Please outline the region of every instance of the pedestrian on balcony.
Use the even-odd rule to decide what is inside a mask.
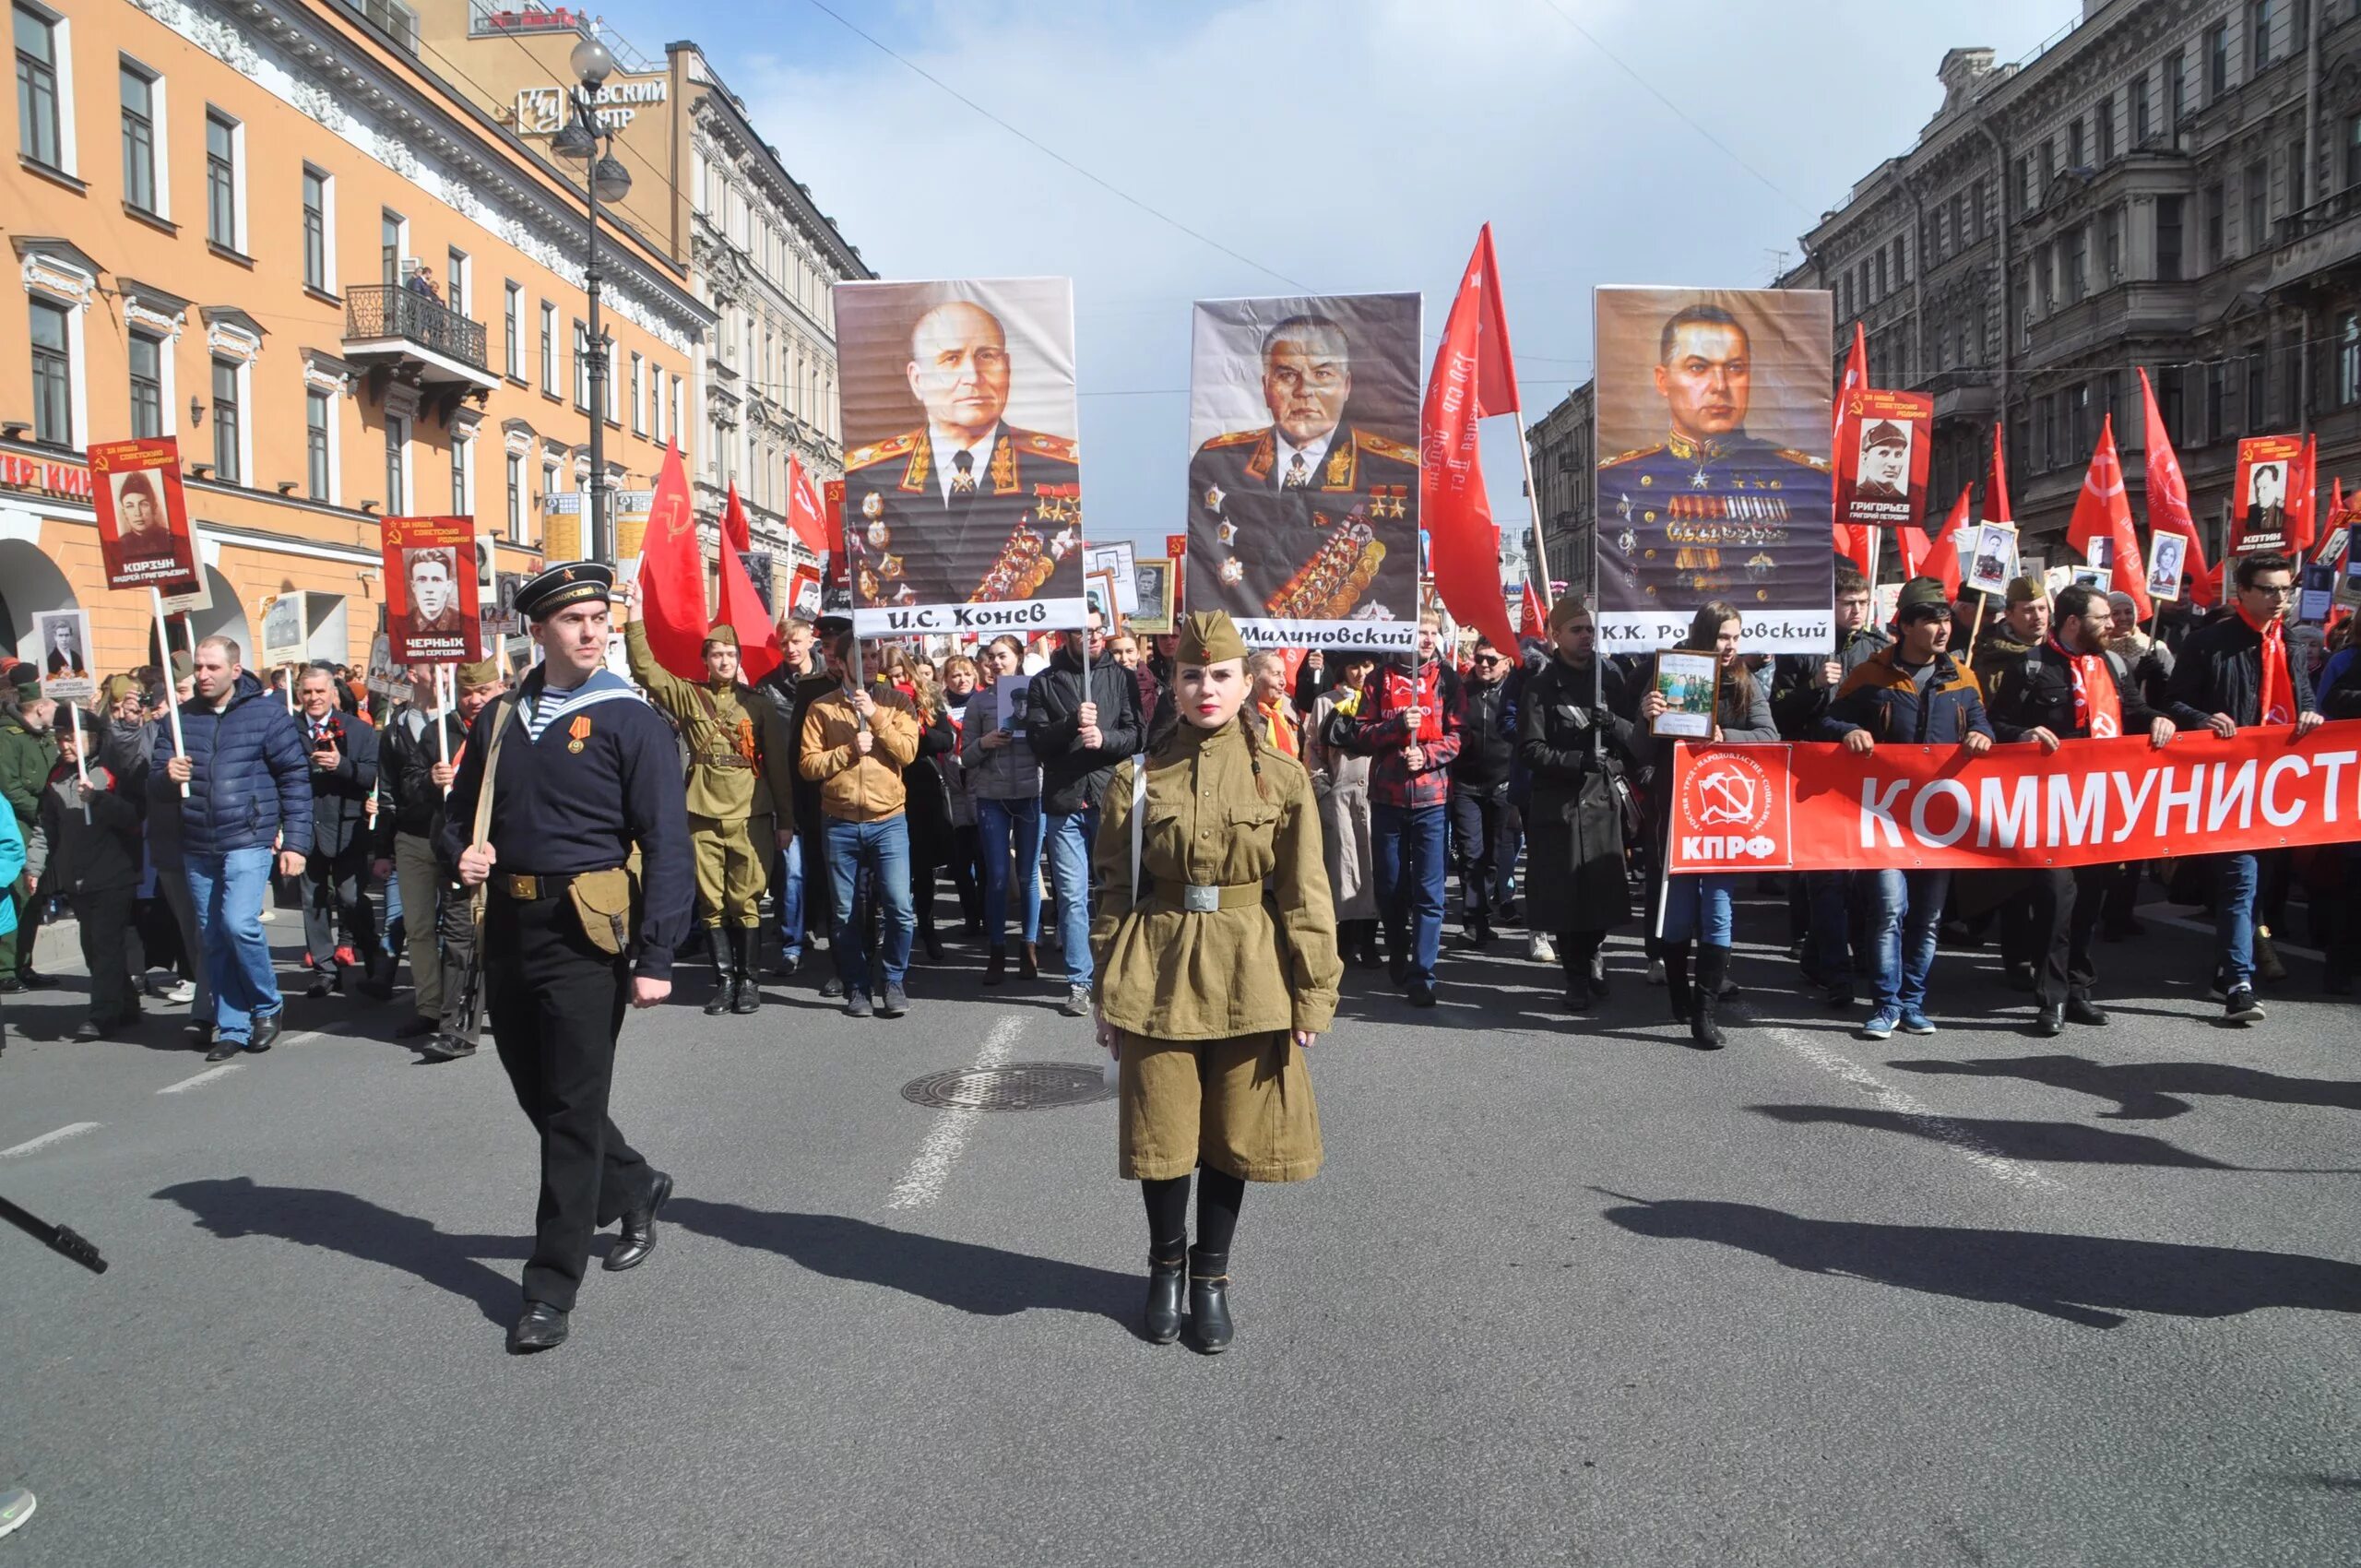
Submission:
[[[419,294],[439,304],[442,299],[439,288],[434,279],[429,266],[421,262],[408,279],[406,286],[409,291]]]

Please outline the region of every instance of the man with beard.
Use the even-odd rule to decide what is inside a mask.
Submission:
[[[1993,728],[2003,742],[2035,743],[2051,754],[2066,738],[2115,738],[2144,729],[2156,748],[2170,743],[2177,731],[2176,722],[2150,707],[2120,659],[2106,646],[2113,629],[2113,610],[2104,592],[2075,584],[2058,595],[2054,630],[2040,645],[2012,658],[2000,668],[1991,715]],[[2055,1037],[2067,1022],[2103,1027],[2109,1017],[2090,997],[2095,976],[2091,943],[2116,866],[2102,864],[2040,869],[2013,874],[2030,882],[2039,1036]]]
[[[1214,552],[1213,605],[1245,618],[1344,619],[1365,608],[1362,598],[1389,552],[1415,552],[1419,458],[1416,447],[1344,422],[1353,386],[1350,343],[1341,325],[1323,315],[1299,315],[1277,323],[1263,339],[1261,385],[1271,423],[1212,436],[1193,455],[1189,479],[1192,536]]]

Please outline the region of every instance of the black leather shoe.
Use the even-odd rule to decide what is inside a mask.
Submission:
[[[1409,985],[1406,997],[1408,1004],[1415,1008],[1431,1008],[1437,1006],[1437,993],[1434,985],[1413,980]]]
[[[1235,1335],[1228,1301],[1227,1253],[1215,1253],[1192,1248],[1189,1256],[1189,1290],[1191,1341],[1194,1348],[1209,1356],[1227,1350]]]
[[[245,1048],[245,1042],[224,1037],[214,1037],[206,1056],[207,1062],[219,1063],[233,1057]]]
[[[730,933],[736,983],[730,1011],[734,1016],[756,1014],[763,1005],[757,973],[760,928],[741,926]]]
[[[474,1042],[457,1035],[437,1029],[424,1043],[417,1048],[422,1056],[431,1061],[449,1061],[469,1056],[475,1053],[477,1047]]]
[[[251,1052],[259,1053],[269,1051],[281,1032],[281,1014],[272,1013],[253,1019],[251,1038],[244,1049]]]
[[[75,1043],[93,1043],[105,1038],[106,1031],[94,1020],[85,1019],[74,1031],[72,1039]]]
[[[533,1302],[528,1304],[512,1326],[507,1336],[507,1348],[513,1354],[527,1354],[552,1348],[564,1342],[569,1333],[568,1314],[546,1303]]]
[[[737,982],[732,957],[721,931],[716,927],[707,927],[705,932],[708,953],[715,970],[716,988],[702,1009],[706,1016],[718,1016],[730,1013],[735,997]]]
[[[2086,998],[2070,996],[2064,1007],[2064,1017],[2066,1021],[2083,1026],[2103,1027],[2109,1023],[2109,1015]]]
[[[421,1015],[415,1015],[396,1028],[393,1033],[393,1038],[397,1040],[418,1039],[433,1034],[439,1027],[435,1020]]]
[[[658,1211],[671,1194],[674,1183],[669,1174],[658,1172],[655,1176],[648,1200],[644,1208],[627,1211],[622,1218],[620,1237],[601,1264],[606,1271],[621,1271],[642,1264],[658,1244],[655,1223]]]
[[[1186,1277],[1185,1258],[1176,1258],[1168,1262],[1152,1258],[1144,1323],[1144,1336],[1155,1344],[1170,1344],[1179,1338],[1183,1324],[1183,1301]]]
[[[190,1049],[209,1051],[215,1041],[215,1025],[204,1022],[193,1022],[183,1027],[183,1035]]]
[[[2039,1008],[2034,1029],[2035,1034],[2043,1038],[2053,1038],[2062,1033],[2064,1027],[2064,1009],[2057,1005],[2044,1004]]]
[[[845,996],[845,985],[840,976],[831,975],[823,981],[820,990],[820,996],[829,999],[836,999]]]
[[[340,988],[338,981],[328,976],[316,974],[303,993],[308,999],[324,999],[337,994]]]

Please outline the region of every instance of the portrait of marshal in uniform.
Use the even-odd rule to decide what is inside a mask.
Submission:
[[[1720,599],[1742,610],[1748,651],[1813,651],[1833,638],[1831,302],[1823,291],[1603,288],[1596,291],[1598,623],[1603,645],[1612,652],[1649,652],[1679,641],[1698,606]],[[1891,466],[1891,439],[1881,436],[1876,463],[1864,449],[1863,482],[1906,488],[1907,436]]]
[[[835,289],[846,458],[842,518],[857,619],[863,631],[948,631],[1082,624],[1082,529],[1070,279],[1038,279],[987,281],[840,284]],[[1048,601],[1041,618],[1005,620],[972,607]]]
[[[1250,642],[1266,646],[1317,637],[1374,647],[1410,646],[1415,637],[1419,457],[1417,445],[1419,297],[1406,294],[1209,301],[1196,304],[1192,377],[1187,602],[1229,612]]]

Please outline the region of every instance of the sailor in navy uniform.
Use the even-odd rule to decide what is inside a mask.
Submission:
[[[1698,604],[1718,597],[1744,605],[1770,599],[1774,548],[1803,533],[1826,538],[1832,501],[1828,463],[1823,458],[1753,437],[1745,431],[1750,387],[1750,348],[1743,327],[1718,306],[1692,305],[1673,314],[1663,327],[1655,381],[1672,425],[1665,442],[1616,455],[1601,463],[1596,495],[1605,573],[1638,572],[1643,592],[1656,594],[1668,566],[1679,576],[1685,601],[1660,607],[1685,621]],[[1824,579],[1825,554],[1813,561]]]
[[[1009,389],[1009,358],[1001,324],[989,311],[967,302],[954,302],[932,309],[914,327],[908,374],[913,394],[927,410],[927,423],[919,429],[847,452],[843,514],[856,602],[864,606],[944,604],[1081,596],[1081,504],[1075,441],[1014,426],[1003,420]]]
[[[1382,610],[1396,619],[1413,619],[1414,605],[1376,605],[1367,594],[1379,565],[1389,553],[1416,558],[1419,464],[1417,447],[1358,427],[1342,417],[1351,391],[1350,346],[1341,327],[1326,317],[1299,315],[1267,331],[1262,348],[1264,397],[1274,419],[1268,425],[1214,435],[1192,457],[1189,475],[1191,551],[1212,564],[1210,587],[1192,574],[1192,603],[1242,617],[1341,620]]]
[[[511,1351],[541,1350],[563,1343],[595,1229],[621,1220],[623,1233],[603,1262],[610,1271],[641,1263],[655,1245],[654,1221],[672,1185],[625,1141],[608,1113],[616,1041],[626,1006],[653,1006],[668,994],[675,948],[689,936],[694,881],[677,740],[663,718],[604,662],[612,568],[594,562],[548,568],[523,585],[516,599],[545,656],[515,694],[487,707],[471,728],[445,813],[441,849],[467,885],[488,887],[482,931],[488,1012],[500,1059],[542,1145],[536,1244],[523,1275],[524,1311],[508,1336]],[[489,828],[479,844],[473,832],[486,759],[503,725]],[[640,861],[635,890],[625,865],[635,847]]]

